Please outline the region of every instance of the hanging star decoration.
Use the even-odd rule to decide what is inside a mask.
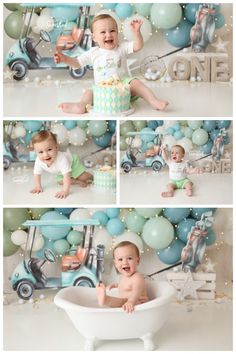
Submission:
[[[226,46],[229,44],[229,41],[227,41],[221,40],[223,39],[219,36],[218,35],[216,42],[212,43],[211,46],[215,47],[216,52],[227,52]]]
[[[183,280],[173,281],[172,284],[174,285],[176,289],[180,289],[178,296],[179,301],[183,301],[187,296],[189,296],[193,299],[198,299],[197,289],[201,288],[201,287],[207,283],[205,281],[195,280],[194,280],[191,272],[190,271],[186,273],[185,274],[185,279]]]
[[[4,80],[13,80],[13,77],[16,72],[11,70],[7,67],[7,69],[3,72],[3,76]]]

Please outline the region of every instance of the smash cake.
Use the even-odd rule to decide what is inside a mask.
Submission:
[[[99,189],[111,190],[115,189],[116,185],[116,173],[115,169],[110,166],[101,166],[100,168],[96,169],[93,173],[94,178],[93,183],[94,188]]]
[[[102,82],[96,85],[93,85],[93,108],[94,112],[99,113],[110,115],[118,114],[124,112],[128,111],[130,108],[130,98],[131,100],[130,85],[128,84],[123,84],[118,78],[111,77],[110,79],[102,81]]]

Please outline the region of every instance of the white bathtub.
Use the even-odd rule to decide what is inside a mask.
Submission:
[[[54,301],[57,306],[65,310],[76,328],[86,339],[84,350],[94,350],[94,346],[96,339],[109,340],[113,340],[139,338],[143,340],[145,350],[155,350],[153,339],[155,334],[164,324],[168,318],[170,308],[169,304],[176,294],[176,290],[168,282],[150,281],[147,284],[148,295],[151,300],[143,304],[137,305],[134,312],[130,314],[125,313],[121,308],[104,308],[98,307],[96,289],[87,287],[70,287],[60,290],[55,297]],[[112,289],[109,294],[115,295],[116,289]]]

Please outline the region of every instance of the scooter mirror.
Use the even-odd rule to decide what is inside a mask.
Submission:
[[[40,33],[40,39],[46,42],[50,42],[49,43],[51,42],[51,38],[49,33],[43,30],[41,30]]]
[[[56,262],[56,257],[52,250],[51,249],[47,249],[47,247],[44,251],[44,255],[47,261],[52,262],[52,263]]]

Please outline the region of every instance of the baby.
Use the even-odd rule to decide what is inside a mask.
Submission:
[[[186,194],[191,197],[193,193],[193,183],[187,177],[187,173],[200,173],[202,172],[200,168],[191,168],[193,169],[187,167],[187,162],[182,160],[185,155],[185,151],[183,147],[179,145],[173,145],[171,149],[171,155],[170,159],[166,150],[163,146],[162,149],[162,156],[165,161],[169,167],[169,175],[170,181],[167,186],[167,191],[162,192],[162,197],[173,197],[175,189],[186,189]]]
[[[119,44],[118,37],[118,27],[114,18],[106,13],[101,15],[95,16],[91,24],[92,39],[99,45],[92,48],[77,58],[72,58],[63,54],[62,52],[55,53],[54,57],[55,63],[63,62],[69,66],[75,68],[80,68],[88,65],[92,65],[94,70],[94,76],[95,84],[98,84],[112,77],[120,78],[119,72],[123,58],[130,54],[141,50],[144,44],[143,38],[140,29],[142,24],[142,20],[133,20],[130,24],[130,28],[133,34],[134,40],[129,42],[127,41]],[[121,80],[125,84],[130,84],[131,96],[140,96],[152,106],[156,110],[164,110],[168,104],[168,102],[157,99],[153,92],[139,80],[135,78],[129,78],[127,77]],[[86,89],[83,94],[80,101],[76,103],[62,103],[60,106],[64,112],[68,113],[81,114],[85,113],[88,106],[92,105],[93,99],[93,93],[91,89]]]
[[[62,186],[62,190],[56,193],[55,197],[61,199],[67,197],[69,193],[71,184],[78,184],[83,187],[87,187],[86,186],[93,181],[93,176],[89,173],[85,171],[85,167],[81,163],[77,155],[71,155],[69,151],[65,152],[58,151],[58,145],[56,135],[46,130],[43,130],[36,134],[32,139],[31,144],[37,156],[35,161],[34,170],[34,180],[35,186],[31,193],[35,193],[37,194],[43,192],[43,189],[41,183],[41,175],[43,171],[57,174],[57,180]]]
[[[121,307],[127,312],[129,313],[135,310],[134,309],[135,305],[143,303],[148,301],[144,277],[136,271],[140,261],[140,256],[138,247],[134,244],[128,241],[123,241],[116,245],[113,252],[114,262],[117,271],[120,275],[120,279],[119,283],[110,285],[106,288],[109,290],[113,288],[118,288],[119,293],[119,297],[110,296],[106,294],[106,289],[103,283],[101,283],[97,286],[98,302],[100,306],[117,307]]]

